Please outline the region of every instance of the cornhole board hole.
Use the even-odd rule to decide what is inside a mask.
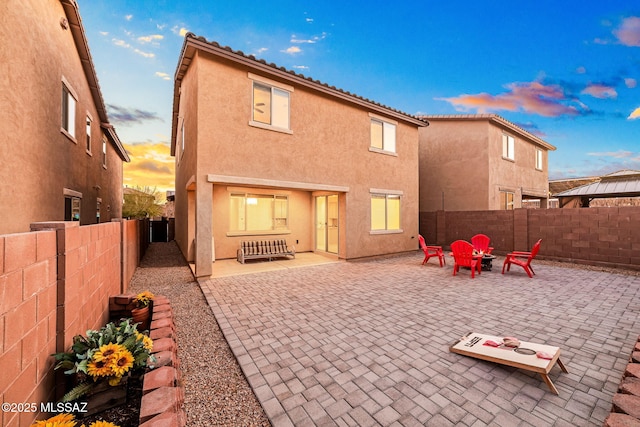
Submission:
[[[568,373],[568,371],[560,359],[560,348],[542,344],[526,342],[521,341],[520,346],[516,349],[504,346],[494,347],[483,344],[489,340],[502,344],[503,338],[495,336],[471,332],[470,331],[467,335],[461,338],[448,348],[451,352],[483,360],[513,367],[539,373],[544,381],[552,392],[557,395],[559,394],[556,388],[549,377],[548,374],[556,363],[564,373]],[[545,359],[537,357],[536,352],[543,352],[553,357],[550,359]]]

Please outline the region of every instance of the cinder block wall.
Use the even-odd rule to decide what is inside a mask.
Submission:
[[[14,234],[0,236],[0,366],[2,370],[0,377],[0,391],[3,403],[31,403],[38,402],[54,401],[54,388],[53,359],[49,356],[56,351],[56,296],[57,286],[56,235],[55,231],[42,231],[41,232]],[[27,411],[17,412],[3,411],[0,415],[1,425],[6,426],[21,426],[30,425],[35,415]]]
[[[469,241],[474,234],[481,233],[490,235],[495,254],[503,254],[515,250],[529,250],[538,239],[544,239],[538,256],[544,258],[586,264],[640,269],[640,207],[606,207],[575,209],[518,209],[511,211],[454,211],[420,212],[420,232],[430,244],[436,244],[448,247],[454,241],[460,239]]]
[[[108,322],[109,314],[108,297],[125,291],[138,263],[139,239],[137,228],[137,220],[88,225],[80,227],[77,222],[49,222],[32,224],[33,232],[0,236],[0,366],[2,370],[0,377],[0,392],[4,403],[35,403],[39,412],[41,402],[54,402],[62,395],[63,389],[56,390],[53,353],[69,350],[74,335],[85,334],[87,329],[98,329]],[[4,426],[29,426],[37,416],[37,412],[23,411],[17,412],[3,411],[0,415],[0,424]],[[123,257],[123,247],[127,250],[127,258]]]
[[[141,221],[135,220],[124,220],[122,223],[122,288],[120,293],[125,294],[128,290],[128,286],[138,265],[141,258],[140,237],[140,231]]]

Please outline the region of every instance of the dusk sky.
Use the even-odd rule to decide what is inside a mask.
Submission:
[[[173,189],[173,163],[170,148],[173,78],[184,36],[187,31],[337,87],[410,114],[450,114],[497,113],[557,147],[549,156],[549,179],[600,175],[623,169],[640,169],[640,2],[626,0],[508,1],[416,1],[412,2],[332,1],[317,2],[281,1],[77,0],[109,116],[133,161],[125,166],[125,185],[148,185],[162,191]]]

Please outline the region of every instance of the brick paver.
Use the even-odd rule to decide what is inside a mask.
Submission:
[[[640,330],[640,277],[537,264],[534,280],[518,269],[506,275],[500,274],[498,259],[493,272],[484,272],[472,280],[467,270],[452,278],[452,266],[422,265],[420,254],[357,262],[349,262],[205,280],[200,284],[227,340],[273,425],[462,425],[537,425],[603,425]],[[453,341],[470,331],[515,337],[560,347],[569,375],[555,367],[549,375],[559,391],[559,397],[549,392],[539,375],[450,353],[447,348]]]

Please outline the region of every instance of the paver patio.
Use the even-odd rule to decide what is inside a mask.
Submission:
[[[611,402],[640,331],[640,277],[604,272],[535,264],[536,276],[532,280],[519,268],[506,275],[500,274],[501,258],[495,261],[493,270],[472,278],[467,270],[452,278],[452,263],[441,269],[436,263],[421,266],[422,255],[417,254],[357,262],[346,262],[205,280],[200,285],[237,359],[273,425],[403,426],[490,425],[582,426],[601,425],[611,409]],[[560,394],[553,395],[537,374],[449,353],[449,344],[470,330],[560,346],[568,375],[556,367],[549,373]]]

